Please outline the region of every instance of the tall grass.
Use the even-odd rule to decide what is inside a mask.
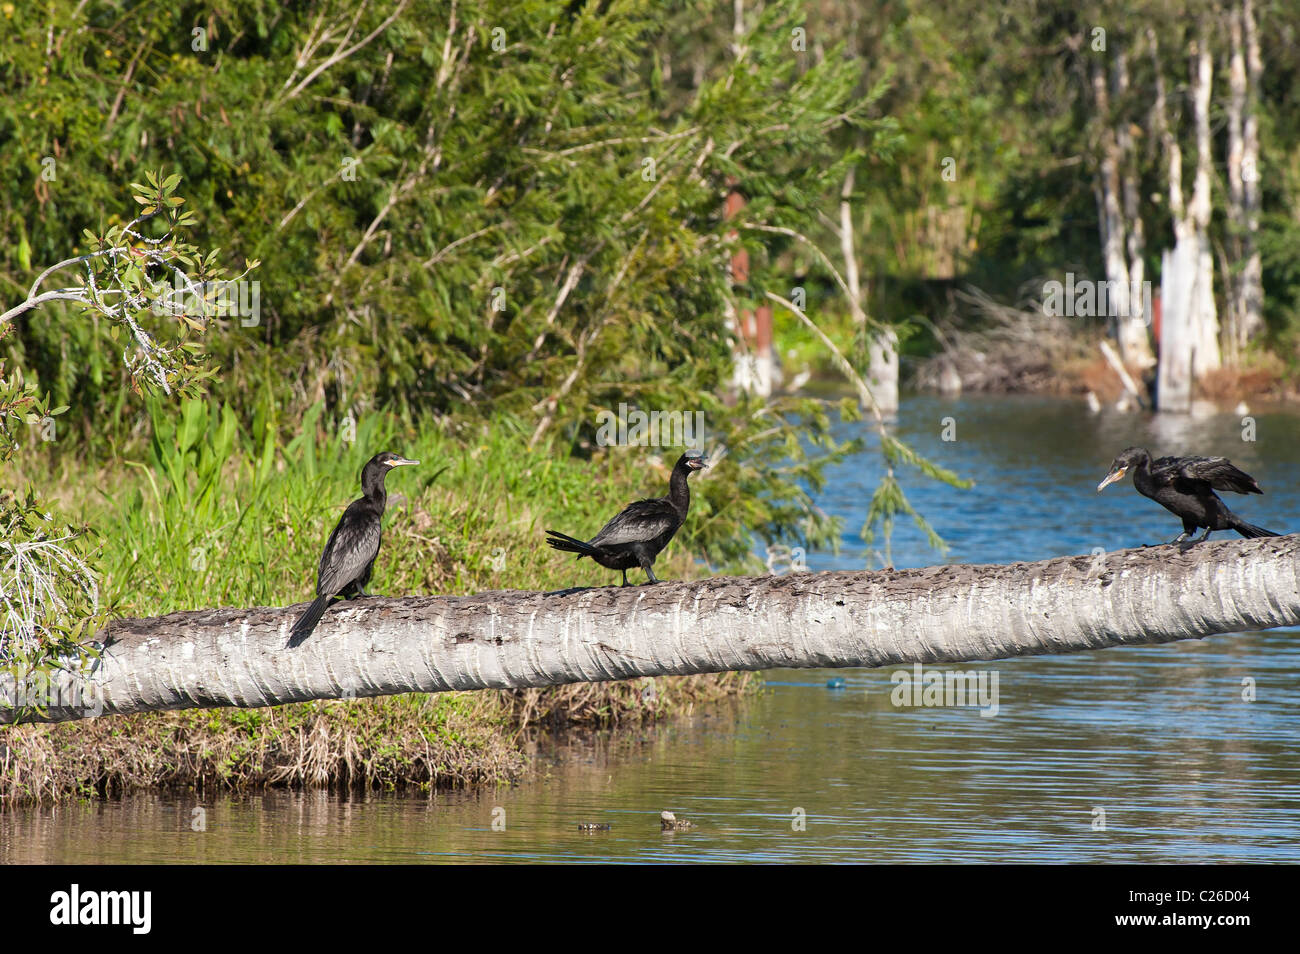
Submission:
[[[359,496],[359,473],[367,458],[384,449],[422,460],[421,466],[390,473],[384,543],[370,588],[385,595],[474,592],[494,588],[537,589],[579,584],[606,585],[616,577],[586,560],[579,563],[544,546],[543,531],[552,525],[578,535],[591,534],[628,499],[662,492],[673,459],[666,454],[658,469],[627,453],[606,455],[593,463],[556,455],[547,448],[528,450],[525,438],[505,424],[453,435],[431,426],[418,432],[405,431],[383,416],[364,417],[352,429],[320,428],[318,404],[294,439],[278,447],[272,426],[243,432],[228,409],[185,402],[172,422],[156,407],[148,461],[128,462],[110,483],[80,500],[80,518],[101,529],[103,541],[98,560],[103,590],[118,615],[151,616],[179,610],[219,606],[288,605],[314,595],[315,568],[326,538],[346,505]],[[678,542],[667,554],[666,574],[688,575],[694,570],[686,544]]]

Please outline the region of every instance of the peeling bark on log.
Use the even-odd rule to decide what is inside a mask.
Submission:
[[[307,644],[287,650],[290,626],[302,607],[204,610],[115,623],[89,699],[78,692],[78,680],[65,676],[46,714],[12,708],[13,686],[0,685],[0,722],[71,720],[95,715],[199,707],[254,706],[410,692],[532,687],[659,675],[807,667],[830,668],[980,660],[1153,643],[1300,624],[1300,536],[1154,547],[1007,565],[951,565],[899,571],[805,573],[543,592],[504,591],[457,597],[372,598],[333,606]]]

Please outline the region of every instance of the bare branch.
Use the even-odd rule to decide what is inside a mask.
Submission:
[[[400,15],[407,5],[408,0],[399,0],[398,6],[389,17],[364,38],[345,50],[343,46],[351,36],[352,31],[366,6],[364,2],[359,5],[347,32],[335,51],[305,77],[293,90],[283,97],[284,102],[293,99],[325,71],[350,56],[370,43],[390,26]]]

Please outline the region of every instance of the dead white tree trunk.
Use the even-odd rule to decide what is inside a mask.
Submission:
[[[1227,141],[1226,172],[1227,199],[1226,210],[1229,227],[1225,243],[1226,253],[1224,273],[1226,314],[1223,324],[1221,344],[1225,359],[1231,366],[1238,363],[1241,344],[1242,301],[1240,275],[1232,273],[1234,265],[1239,266],[1242,250],[1242,235],[1244,231],[1244,183],[1242,177],[1244,153],[1244,136],[1243,123],[1246,99],[1246,75],[1244,45],[1240,15],[1235,7],[1224,12],[1230,41],[1227,72],[1229,95],[1225,105]]]
[[[1245,229],[1243,254],[1245,261],[1242,277],[1243,296],[1242,333],[1248,342],[1264,329],[1264,266],[1260,258],[1260,85],[1264,80],[1264,61],[1260,55],[1260,33],[1252,0],[1242,0],[1242,19],[1245,32],[1245,79],[1248,93],[1245,99],[1245,141],[1243,145],[1242,174],[1245,184]]]
[[[1211,167],[1213,158],[1210,124],[1210,103],[1213,73],[1213,61],[1205,29],[1200,29],[1191,46],[1190,94],[1197,149],[1196,170],[1191,201],[1187,209],[1196,253],[1195,281],[1190,322],[1192,334],[1192,375],[1197,379],[1222,365],[1219,343],[1219,326],[1213,288],[1214,269],[1209,231],[1212,210],[1211,197]]]
[[[897,412],[900,403],[899,390],[899,357],[897,347],[897,336],[893,329],[886,329],[871,336],[868,345],[868,359],[867,380],[882,410],[888,413]]]
[[[1128,362],[1143,372],[1157,364],[1150,337],[1150,303],[1145,274],[1145,234],[1141,208],[1138,164],[1131,121],[1124,115],[1117,120],[1117,139],[1120,151],[1122,174],[1123,211],[1127,229],[1128,275],[1130,286],[1129,315],[1119,321],[1117,339]],[[1127,58],[1122,49],[1117,51],[1115,63],[1117,98],[1127,97],[1129,85]]]
[[[1121,209],[1120,162],[1120,150],[1115,131],[1111,124],[1110,103],[1104,66],[1094,59],[1091,64],[1091,79],[1100,139],[1100,160],[1095,188],[1098,206],[1103,263],[1109,288],[1107,300],[1108,308],[1112,315],[1129,313],[1129,277],[1126,256],[1125,225]],[[1120,351],[1122,357],[1126,357],[1122,341]]]
[[[841,193],[839,234],[851,313],[857,333],[866,338],[868,365],[866,377],[877,406],[886,413],[896,412],[899,407],[899,362],[896,333],[891,329],[872,332],[868,328],[855,249],[855,236],[851,201],[855,183],[855,169],[851,166],[846,174]]]
[[[1177,241],[1173,250],[1165,249],[1162,253],[1161,299],[1163,311],[1162,315],[1157,386],[1157,410],[1168,413],[1187,413],[1191,410],[1192,389],[1191,336],[1189,319],[1192,306],[1195,264],[1191,242]]]
[[[1167,162],[1170,215],[1175,235],[1175,249],[1162,255],[1162,315],[1156,404],[1160,411],[1185,413],[1190,410],[1193,381],[1221,364],[1213,286],[1213,264],[1208,233],[1210,214],[1210,158],[1209,101],[1213,65],[1207,47],[1200,38],[1192,40],[1190,52],[1190,95],[1197,146],[1197,164],[1191,201],[1184,205],[1181,146],[1166,113],[1165,85],[1154,31],[1148,28],[1147,35],[1154,66],[1156,95],[1152,111],[1154,125],[1162,141]]]
[[[1170,216],[1175,236],[1175,250],[1162,250],[1161,285],[1162,318],[1159,342],[1156,403],[1159,411],[1187,413],[1191,405],[1191,368],[1190,337],[1185,328],[1191,301],[1192,275],[1187,253],[1189,249],[1182,185],[1182,161],[1181,146],[1168,118],[1165,81],[1155,31],[1148,26],[1146,33],[1154,71],[1155,97],[1152,109],[1152,125],[1160,139],[1166,161]]]
[[[1262,305],[1262,265],[1257,243],[1259,222],[1258,157],[1258,86],[1262,69],[1252,0],[1241,0],[1240,4],[1228,10],[1226,15],[1230,45],[1228,67],[1229,95],[1226,106],[1228,144],[1226,178],[1228,196],[1227,211],[1229,230],[1227,245],[1229,256],[1224,276],[1228,314],[1222,338],[1223,348],[1232,363],[1236,363],[1242,350],[1263,328]]]
[[[1243,125],[1244,131],[1242,177],[1244,186],[1245,231],[1243,235],[1242,308],[1240,330],[1242,347],[1264,330],[1263,304],[1262,261],[1258,243],[1260,204],[1260,177],[1259,104],[1263,70],[1257,23],[1252,0],[1242,0],[1242,17],[1246,48],[1247,88],[1246,110]]]
[[[802,573],[538,593],[513,591],[458,597],[373,598],[334,606],[307,643],[291,650],[285,647],[299,607],[207,610],[112,624],[110,645],[90,682],[66,674],[50,688],[45,714],[13,708],[30,696],[0,681],[0,722],[71,720],[95,715],[198,707],[267,706],[291,702],[415,692],[532,687],[648,676],[794,667],[875,667],[1070,652],[1300,624],[1300,534],[1282,537],[1205,543],[1182,549],[1164,546],[1009,565],[948,565],[903,571]]]
[[[1126,365],[1143,371],[1155,363],[1149,342],[1141,292],[1143,241],[1132,139],[1127,118],[1121,110],[1112,109],[1112,99],[1104,65],[1093,59],[1091,66],[1091,81],[1099,131],[1100,158],[1096,186],[1103,260],[1107,283],[1106,307],[1121,358]],[[1122,102],[1129,85],[1127,61],[1123,51],[1117,51],[1113,58],[1112,84],[1115,100]]]

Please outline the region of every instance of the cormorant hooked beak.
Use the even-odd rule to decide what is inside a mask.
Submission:
[[[393,467],[407,465],[417,465],[421,463],[417,460],[402,458],[395,458],[384,462],[386,466]]]
[[[687,466],[693,470],[700,470],[704,468],[708,465],[707,459],[703,456],[693,457],[687,459]]]
[[[1102,482],[1100,482],[1097,488],[1098,493],[1102,492],[1107,486],[1120,480],[1125,476],[1128,468],[1125,466],[1111,471]]]

